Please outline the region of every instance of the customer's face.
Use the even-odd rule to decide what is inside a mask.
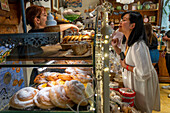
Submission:
[[[110,26],[114,29],[114,24],[115,23],[111,22]]]
[[[47,15],[46,11],[43,10],[40,16],[40,26],[42,27],[46,27]]]
[[[129,14],[125,14],[121,20],[120,23],[119,27],[119,31],[125,33],[126,31],[130,30],[130,25]]]

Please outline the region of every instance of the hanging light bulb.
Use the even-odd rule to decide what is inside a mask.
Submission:
[[[116,2],[120,2],[120,0],[116,0]]]

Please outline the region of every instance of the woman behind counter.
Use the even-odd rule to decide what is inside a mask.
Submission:
[[[29,7],[26,9],[26,17],[27,25],[29,25],[33,28],[30,30],[29,29],[29,33],[34,32],[44,32],[44,28],[46,27],[47,15],[45,8],[42,6],[33,5]],[[59,25],[60,29],[60,32],[70,28],[73,30],[74,27],[77,31],[78,32],[79,30],[77,26],[72,24],[61,24]]]
[[[133,89],[136,93],[135,100],[135,107],[143,113],[144,112],[148,113],[152,113],[152,110],[160,111],[160,94],[159,83],[157,73],[152,64],[147,43],[147,38],[145,32],[142,15],[138,12],[129,11],[122,14],[120,23],[119,27],[119,31],[123,33],[124,34],[123,43],[124,43],[126,48],[125,55],[125,59],[120,61],[123,68],[122,73],[123,83],[125,87]],[[118,41],[118,39],[113,39],[112,44],[113,47],[118,54],[120,54],[121,50],[117,47]]]
[[[33,28],[27,32],[29,33],[38,32],[44,32],[44,28],[46,27],[47,15],[45,8],[42,6],[33,5],[29,7],[26,10],[26,17],[27,25],[29,25]],[[78,33],[79,30],[78,27],[72,24],[61,24],[60,26],[59,24],[60,30],[61,33],[63,31],[70,28],[73,32],[74,30],[75,29],[76,29]],[[35,78],[38,74],[38,72],[37,68],[34,68],[32,71],[32,73],[30,79],[30,85],[34,84],[34,82],[33,82]]]

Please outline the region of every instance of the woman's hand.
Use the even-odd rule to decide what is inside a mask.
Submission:
[[[74,33],[74,29],[78,30],[76,31],[79,32],[79,28],[75,25],[71,24],[70,27],[70,28]]]
[[[74,33],[74,29],[78,30],[76,31],[79,32],[79,29],[76,25],[72,24],[61,24],[59,25],[60,27],[60,32],[64,31],[70,28]]]
[[[113,39],[111,40],[111,44],[118,55],[120,54],[121,50],[118,46],[118,40],[119,42],[118,38]]]
[[[117,47],[119,39],[118,41],[118,38],[114,38],[116,39],[112,39],[111,42],[111,43],[113,47]]]

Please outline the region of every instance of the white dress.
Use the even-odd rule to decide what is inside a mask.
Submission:
[[[131,66],[134,66],[133,71],[134,72],[128,71],[125,68],[122,72],[124,86],[132,89],[136,92],[135,101],[135,105],[137,109],[143,112],[152,113],[152,110],[160,111],[160,93],[158,77],[157,73],[152,64],[150,56],[149,50],[144,41],[134,43],[131,47],[129,47],[125,60],[126,63]]]

